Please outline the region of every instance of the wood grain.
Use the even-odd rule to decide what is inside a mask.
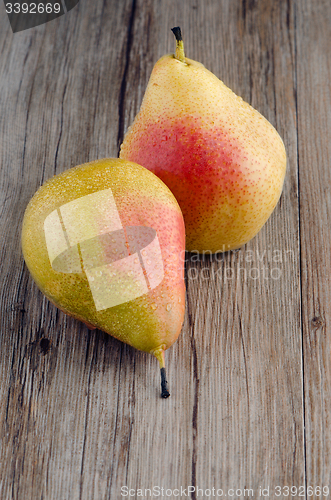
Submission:
[[[331,479],[331,369],[330,314],[331,292],[331,274],[330,270],[331,256],[330,245],[331,237],[331,174],[330,170],[331,138],[331,55],[330,51],[331,29],[331,4],[325,1],[317,2],[304,1],[296,16],[297,32],[296,36],[297,56],[298,144],[300,192],[300,219],[302,310],[304,361],[306,448],[307,485],[316,486],[330,485]]]
[[[195,488],[254,489],[254,498],[259,498],[259,487],[269,487],[272,499],[275,486],[330,485],[330,341],[328,336],[330,293],[330,115],[330,4],[325,0],[259,0],[189,0],[161,2],[157,0],[82,0],[70,13],[45,25],[13,35],[4,8],[0,3],[0,203],[1,257],[0,442],[0,498],[6,500],[118,499],[125,484],[130,488]],[[121,343],[100,331],[92,331],[59,311],[44,298],[31,279],[22,258],[19,241],[23,212],[34,191],[46,180],[72,166],[98,158],[116,156],[123,136],[140,106],[152,67],[160,56],[175,49],[170,27],[181,25],[188,57],[198,60],[269,119],[284,139],[288,157],[288,169],[282,197],[269,221],[254,240],[238,251],[216,256],[186,255],[187,311],[180,340],[165,354],[172,397],[163,401],[159,396],[159,375],[156,359]],[[190,493],[192,499],[202,498],[197,491]],[[243,491],[234,498],[248,498]]]

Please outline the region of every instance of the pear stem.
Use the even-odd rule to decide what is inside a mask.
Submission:
[[[164,366],[160,371],[161,373],[161,397],[163,398],[167,398],[171,395],[170,394],[168,387],[168,384],[166,378],[166,370]]]
[[[164,352],[163,348],[158,348],[160,349],[156,349],[153,353],[155,357],[159,360],[161,376],[161,397],[163,398],[167,398],[171,395],[168,388],[168,384],[166,378],[166,373],[164,357]]]
[[[175,27],[171,29],[174,34],[176,39],[176,49],[175,58],[181,62],[183,63],[187,62],[185,60],[184,46],[180,27]]]

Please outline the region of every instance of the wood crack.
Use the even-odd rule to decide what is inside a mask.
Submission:
[[[130,461],[130,446],[131,442],[132,430],[134,423],[134,418],[131,418],[130,427],[127,445],[127,456],[126,477],[126,484],[128,484],[129,465]],[[135,373],[136,359],[134,356],[133,369],[133,375],[132,394],[131,409],[135,407]]]
[[[136,0],[132,0],[132,4],[130,18],[129,20],[127,34],[127,44],[125,58],[125,65],[120,88],[119,99],[119,106],[118,111],[119,119],[118,136],[117,138],[118,156],[120,151],[120,147],[124,137],[125,119],[124,120],[125,99],[127,80],[128,71],[130,59],[130,55],[132,44],[132,37],[134,20],[135,16],[136,6]]]
[[[246,387],[247,395],[248,415],[250,411],[250,404],[249,389],[248,378],[247,365],[245,347],[244,341],[243,334],[242,322],[238,307],[238,303],[237,305],[237,310],[239,321],[239,332],[241,340],[242,349],[243,353],[244,367],[245,371]]]
[[[299,319],[301,331],[301,352],[302,374],[302,389],[303,433],[304,474],[305,491],[307,491],[307,446],[306,441],[307,437],[306,430],[306,416],[305,393],[305,362],[303,345],[304,347],[303,308],[303,263],[302,246],[301,223],[300,198],[300,172],[299,165],[300,161],[299,140],[298,100],[297,83],[298,68],[297,45],[297,5],[295,0],[294,1],[294,21],[294,80],[295,94],[294,98],[296,119],[297,157],[297,184],[298,222],[299,261],[299,268],[301,272],[299,274],[299,279],[300,317]]]
[[[90,363],[89,370],[87,385],[87,398],[85,412],[84,434],[82,454],[81,465],[80,477],[79,498],[81,500],[83,497],[83,481],[84,467],[86,448],[86,441],[88,433],[88,422],[89,420],[88,415],[90,399],[90,391],[91,375],[93,362],[95,358],[96,347],[94,345]],[[88,338],[88,342],[86,356],[86,362],[88,359],[90,343],[90,335]]]
[[[196,348],[196,344],[194,336],[194,325],[192,321],[189,298],[188,289],[188,283],[187,268],[185,267],[186,295],[187,310],[188,312],[189,329],[191,332],[191,337],[192,359],[193,364],[194,386],[194,394],[192,416],[192,448],[191,471],[191,486],[196,487],[196,475],[197,453],[197,423],[198,417],[199,389],[198,366],[197,352]],[[191,496],[192,500],[196,500],[196,493],[197,492],[193,491]]]
[[[60,144],[62,136],[63,130],[63,113],[64,103],[67,87],[67,82],[66,82],[64,87],[63,94],[61,102],[61,115],[60,130],[59,137],[56,149],[54,163],[54,175],[56,172],[57,164],[59,149]]]
[[[115,445],[117,436],[117,432],[119,413],[119,401],[120,395],[121,373],[122,360],[123,352],[123,345],[121,342],[120,349],[120,355],[118,373],[119,373],[118,378],[117,396],[116,407],[116,413],[114,429],[114,434],[112,451],[112,455],[114,458],[115,454]],[[111,482],[113,477],[114,469],[114,463],[113,461],[111,468],[109,483],[109,486],[106,498],[110,498],[110,494]]]

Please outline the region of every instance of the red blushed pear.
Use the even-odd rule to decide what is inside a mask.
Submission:
[[[166,183],[175,196],[183,212],[186,230],[186,248],[190,251],[205,251],[218,252],[239,248],[255,236],[270,216],[280,198],[286,169],[286,154],[282,140],[272,125],[257,111],[235,94],[201,64],[185,57],[180,28],[173,28],[177,41],[176,54],[163,56],[154,66],[140,110],[124,139],[120,154],[121,158],[137,162],[150,170]]]
[[[84,322],[91,328],[97,328],[138,349],[151,353],[159,360],[161,371],[162,398],[170,395],[167,386],[164,359],[164,353],[177,339],[183,324],[185,304],[184,266],[185,234],[182,213],[172,193],[160,179],[140,165],[120,159],[103,159],[72,168],[46,182],[37,192],[29,203],[24,216],[22,234],[22,246],[24,258],[30,272],[41,291],[62,311]]]

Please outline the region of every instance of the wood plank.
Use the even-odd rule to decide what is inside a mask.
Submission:
[[[111,441],[114,434],[122,344],[101,333],[90,333],[79,323],[68,319],[45,300],[32,282],[24,266],[19,245],[20,224],[27,202],[42,182],[69,167],[98,157],[117,156],[119,97],[127,47],[127,29],[132,9],[132,1],[127,1],[118,6],[117,2],[81,3],[66,16],[44,26],[13,35],[3,13],[1,17],[4,30],[1,30],[2,70],[1,116],[6,118],[1,122],[2,182],[5,190],[1,228],[6,237],[2,250],[2,267],[4,274],[1,303],[3,312],[1,362],[1,409],[0,498],[79,498],[81,494],[86,434],[99,426],[99,421],[87,423],[92,372],[105,364],[93,356],[99,347],[111,369],[105,370],[102,386],[107,392],[106,405],[103,400],[99,406],[100,421],[106,418],[106,431]],[[43,338],[50,340],[50,349],[44,353],[42,347],[48,344]]]
[[[331,142],[331,55],[330,51],[331,31],[331,4],[326,1],[314,2],[306,0],[296,6],[297,85],[298,107],[298,142],[300,193],[300,221],[303,342],[304,349],[306,449],[307,457],[307,485],[315,487],[330,486],[331,468],[331,390],[330,386],[331,374],[330,308],[331,294],[331,252],[330,248],[331,234],[331,174],[330,170]]]
[[[232,2],[211,2],[197,3],[194,8],[187,3],[168,3],[163,10],[158,2],[150,2],[146,8],[150,14],[144,18],[144,6],[139,4],[139,16],[133,27],[133,39],[128,70],[125,100],[130,113],[126,116],[125,128],[131,123],[139,108],[153,63],[165,52],[173,51],[174,43],[165,29],[182,24],[187,55],[202,62],[232,88],[259,109],[278,129],[285,140],[289,157],[289,170],[281,203],[261,234],[237,254],[227,254],[222,261],[188,262],[187,270],[188,302],[188,321],[179,342],[173,349],[179,366],[182,353],[176,351],[185,342],[185,353],[191,360],[192,380],[189,387],[193,392],[185,413],[192,417],[184,419],[183,426],[190,425],[192,436],[170,480],[166,483],[170,488],[177,484],[191,484],[206,488],[217,483],[227,488],[249,485],[256,490],[261,483],[272,486],[279,484],[303,484],[304,476],[302,359],[300,323],[299,264],[297,180],[294,31],[294,14],[290,7],[272,6],[267,2],[236,4]],[[129,468],[130,485],[154,484],[160,476],[159,468],[154,466],[155,457],[152,453],[144,464],[143,475],[137,479],[135,468]],[[131,462],[138,462],[147,437],[145,430],[134,429],[138,445],[130,452]],[[254,280],[254,272],[270,271],[280,269],[280,279]],[[193,463],[183,476],[180,467],[188,453]],[[283,260],[279,266],[273,262],[277,251]],[[168,457],[166,453],[162,470],[166,472]],[[236,279],[225,279],[232,270]],[[244,272],[247,276],[246,282],[240,277]],[[146,38],[147,26],[151,35]]]

